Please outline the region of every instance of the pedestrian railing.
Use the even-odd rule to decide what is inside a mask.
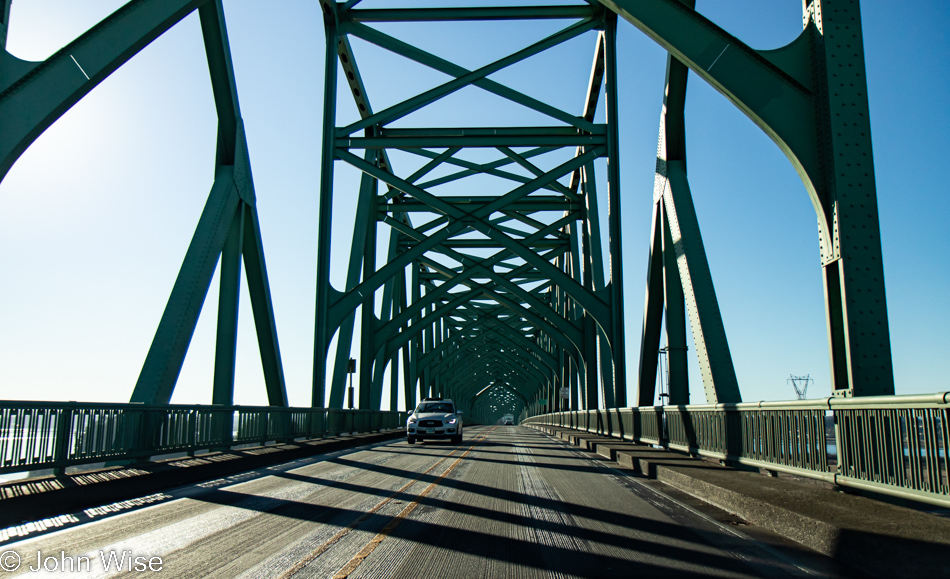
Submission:
[[[565,427],[718,459],[728,464],[744,465],[782,472],[944,506],[950,506],[950,457],[950,393],[927,395],[843,398],[778,402],[603,409],[558,412],[526,418],[522,423]]]
[[[320,438],[339,434],[377,431],[403,427],[408,416],[406,412],[390,411],[203,405],[180,405],[150,406],[139,404],[118,404],[0,401],[0,474],[52,468],[61,470],[69,466],[99,462],[133,460],[174,453],[193,453],[200,450],[225,449],[238,445]]]

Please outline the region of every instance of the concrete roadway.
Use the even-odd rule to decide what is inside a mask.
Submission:
[[[136,569],[149,559],[167,577],[414,577],[648,577],[672,575],[703,577],[803,576],[809,574],[765,546],[618,472],[541,433],[515,426],[466,427],[462,445],[434,441],[411,446],[401,439],[170,491],[159,502],[19,542],[0,545],[7,564],[12,550],[21,558],[20,576],[36,577],[37,552],[48,569],[62,571],[70,564],[87,576],[123,576],[104,569],[100,553],[141,557],[123,575],[143,577]]]

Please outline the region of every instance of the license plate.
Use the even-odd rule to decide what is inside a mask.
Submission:
[[[426,431],[427,434],[433,434],[435,433],[435,429],[433,428],[427,428]]]

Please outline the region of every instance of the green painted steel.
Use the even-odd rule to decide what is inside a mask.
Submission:
[[[718,459],[728,464],[742,465],[787,473],[947,507],[950,501],[950,392],[927,395],[866,397],[729,404],[624,408],[554,413],[521,418],[521,423],[565,427]]]
[[[4,51],[1,63],[3,84],[0,88],[0,115],[4,128],[0,138],[0,178],[4,175],[31,142],[75,103],[148,44],[192,12],[198,9],[218,119],[218,137],[214,183],[130,400],[162,405],[170,400],[220,255],[222,267],[214,380],[212,398],[216,404],[231,404],[233,391],[240,271],[243,257],[260,348],[269,404],[276,406],[288,405],[256,207],[256,198],[232,66],[223,9],[219,1],[176,1],[133,0],[45,61],[23,62]],[[4,3],[4,39],[9,4]]]
[[[657,312],[661,304],[666,305],[667,335],[670,369],[670,388],[671,402],[688,403],[689,395],[686,381],[685,336],[683,313],[684,300],[688,311],[707,403],[740,402],[741,397],[722,319],[686,175],[685,123],[684,114],[687,78],[687,68],[671,55],[668,60],[664,106],[661,118],[654,190],[654,228],[651,258],[662,263],[651,264],[650,281],[657,284],[647,295],[659,304],[647,304],[641,353],[641,369],[656,366],[655,355],[659,342]],[[654,267],[662,267],[662,280],[654,281]],[[649,393],[653,390],[653,382],[641,383]],[[652,400],[641,396],[640,403],[649,404]]]
[[[404,428],[408,412],[302,408],[255,407],[224,405],[160,405],[34,402],[3,401],[0,408],[0,474],[51,468],[61,470],[67,467],[106,461],[143,460],[153,456],[228,448],[235,445],[289,442],[298,439],[312,439],[345,434]]]
[[[836,396],[893,395],[894,388],[873,164],[863,50],[859,2],[848,0],[805,0],[802,35],[785,47],[768,51],[755,51],[678,0],[599,0],[669,51],[671,64],[678,61],[729,99],[776,143],[800,175],[818,216],[821,259],[824,275],[833,390]],[[717,372],[716,365],[727,366],[727,350],[709,356],[710,368],[703,368],[707,400],[738,401],[729,371]],[[672,192],[688,190],[684,162],[667,164]],[[705,323],[710,310],[689,306],[694,335],[698,323]],[[697,298],[713,289],[710,281],[697,290]]]
[[[493,384],[519,399],[517,413],[537,399],[556,399],[548,393],[565,381],[587,390],[582,399],[592,407],[626,401],[623,358],[622,285],[606,283],[597,204],[594,161],[607,159],[611,280],[621,278],[615,35],[617,18],[598,6],[394,9],[366,9],[323,1],[328,54],[326,81],[314,368],[313,405],[341,405],[346,384],[341,362],[352,356],[359,360],[359,408],[380,409],[388,386],[390,405],[396,398],[398,360],[402,358],[405,407],[412,408],[418,396],[449,395],[467,409]],[[371,23],[519,20],[540,18],[565,21],[559,31],[473,71],[372,27]],[[595,54],[586,98],[575,113],[564,111],[487,77],[577,37],[590,38]],[[552,119],[549,126],[466,126],[463,113],[455,127],[404,126],[405,117],[466,87],[474,87]],[[374,109],[351,41],[353,37],[450,76],[448,81],[380,110]],[[329,280],[331,210],[336,193],[333,163],[345,163],[363,173],[345,288],[336,290]],[[359,112],[359,120],[338,121],[337,79],[345,80]],[[489,176],[508,188],[494,195],[471,196],[470,182]],[[390,160],[392,150],[418,157],[423,167],[403,171]],[[606,83],[607,124],[594,123],[601,88]],[[476,164],[466,152],[476,149],[492,153]],[[572,381],[564,372],[563,359],[584,378]],[[378,251],[384,231],[390,237],[387,251]],[[355,318],[360,317],[359,340],[355,340]],[[336,335],[336,352],[328,351]]]
[[[765,453],[759,431],[799,433],[775,448],[817,443],[817,410],[797,406],[763,417],[744,407],[688,182],[685,137],[685,96],[689,72],[722,93],[776,143],[798,172],[817,213],[834,397],[888,396],[894,392],[863,58],[859,4],[850,0],[804,0],[803,33],[786,48],[756,52],[697,13],[692,0],[599,0],[571,6],[444,7],[359,9],[359,1],[321,0],[326,38],[312,394],[313,412],[343,408],[349,358],[358,359],[359,409],[376,412],[383,406],[413,408],[420,397],[444,394],[485,422],[502,410],[524,417],[566,408],[581,410],[585,429],[633,428],[642,440],[666,441],[670,446],[812,472],[825,472],[806,460]],[[214,182],[130,399],[142,407],[167,409],[217,264],[221,265],[212,402],[232,409],[241,268],[247,280],[270,406],[288,406],[252,175],[221,0],[133,0],[43,62],[25,62],[3,51],[0,60],[0,179],[29,145],[75,103],[147,45],[196,10],[199,14],[218,122]],[[595,410],[627,406],[622,247],[617,28],[628,22],[669,51],[659,134],[636,411]],[[835,407],[847,436],[836,480],[885,480],[927,494],[940,485],[931,460],[902,479],[901,469],[880,470],[910,436],[895,425],[926,424],[929,449],[947,433],[945,409],[893,409],[886,400],[881,408]],[[472,70],[387,34],[388,24],[409,22],[422,28],[453,22],[543,20],[560,25],[553,34]],[[586,95],[575,111],[565,110],[493,80],[496,74],[569,42],[588,42],[593,55]],[[352,38],[447,76],[443,83],[380,109],[372,108]],[[454,126],[428,126],[419,111],[462,90],[481,91],[547,120],[537,126],[468,126],[462,110]],[[343,288],[331,285],[332,226],[337,164],[344,164],[362,173]],[[688,407],[687,321],[701,372],[706,402],[731,407]],[[669,374],[669,410],[652,410],[663,330]],[[348,88],[359,114],[343,121],[337,101],[341,83]],[[344,427],[361,414],[330,413],[320,418],[323,427]],[[67,422],[39,410],[28,419],[60,432]],[[598,195],[607,194],[606,248],[602,247]],[[113,423],[89,410],[91,432]],[[0,41],[5,42],[10,1],[0,15]],[[482,192],[485,178],[502,185],[495,192]],[[750,429],[750,439],[735,439],[736,428]],[[408,156],[416,161],[412,170],[397,165]],[[246,430],[265,419],[248,414]]]
[[[0,62],[4,73],[0,77],[0,116],[4,129],[0,134],[0,178],[6,175],[12,165],[31,143],[71,107],[102,81],[151,42],[200,6],[207,4],[210,0],[133,0],[42,62],[23,61],[4,50]],[[6,2],[4,18],[8,16],[10,2]],[[4,41],[7,23],[4,19]]]

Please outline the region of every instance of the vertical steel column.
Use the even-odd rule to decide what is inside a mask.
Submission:
[[[241,255],[243,251],[245,204],[241,202],[232,221],[220,260],[220,282],[217,327],[212,404],[233,405],[234,385],[241,271]]]
[[[375,358],[375,334],[377,318],[375,312],[376,292],[368,292],[364,297],[361,308],[360,367],[358,408],[366,410],[378,410],[378,404],[373,393],[373,374]],[[373,179],[371,189],[372,208],[365,232],[363,263],[363,279],[369,278],[376,270],[377,234],[377,207],[378,181]]]
[[[389,410],[395,410],[398,408],[398,389],[399,367],[399,355],[392,357],[390,373],[390,403]]]
[[[371,220],[375,221],[376,217],[373,213],[376,204],[374,182],[373,177],[364,173],[361,178],[352,238],[346,283],[346,291],[350,290],[359,283],[362,269],[362,261],[365,250],[366,237],[365,232]],[[328,403],[328,408],[342,408],[346,386],[348,363],[351,354],[356,312],[349,312],[341,323],[337,334],[336,353]],[[376,152],[368,149],[365,157],[368,162],[374,162]]]
[[[398,358],[398,350],[390,354],[387,349],[387,341],[375,339],[376,328],[389,322],[395,314],[397,286],[405,270],[398,270],[389,281],[384,284],[382,298],[382,305],[379,319],[374,318],[373,340],[369,345],[372,349],[367,351],[371,353],[375,352],[374,369],[372,379],[373,409],[379,410],[382,406],[382,398],[385,372],[390,363]],[[390,262],[397,259],[400,239],[398,231],[391,231],[386,261]],[[374,208],[373,215],[377,216],[376,205],[376,191],[379,182],[374,190]],[[377,221],[377,217],[372,222],[375,232]],[[398,372],[391,375],[398,381]]]
[[[405,386],[406,406],[408,412],[414,409],[418,400],[421,400],[422,382],[420,378],[419,358],[422,351],[422,337],[417,334],[409,341],[407,368],[408,372]],[[410,298],[413,304],[421,300],[420,264],[414,260],[410,265]],[[421,322],[421,315],[417,314],[412,317],[412,325],[415,326]]]
[[[335,148],[337,79],[337,52],[338,36],[336,3],[331,0],[322,0],[326,38],[322,153],[318,226],[318,244],[314,351],[312,397],[312,406],[318,408],[325,407],[326,365],[332,330],[327,323],[331,291],[330,280],[330,257]]]
[[[663,230],[665,226],[662,209],[662,196],[654,192],[653,214],[646,277],[646,287],[639,364],[637,406],[653,406],[656,398],[657,360],[662,329],[664,298],[664,289]]]
[[[580,185],[584,198],[584,223],[585,271],[589,268],[591,272],[591,291],[602,292],[605,287],[603,264],[603,254],[600,236],[601,231],[600,224],[594,163],[590,163],[580,170],[582,175]],[[601,394],[606,408],[616,407],[614,365],[612,356],[607,353],[612,351],[610,345],[611,339],[600,325],[595,327],[598,346],[598,358],[601,380]],[[614,322],[623,323],[622,316]],[[603,34],[597,40],[603,43]],[[594,54],[600,55],[603,51],[598,51]],[[590,243],[589,252],[586,246]],[[603,66],[600,67],[602,73]]]
[[[402,359],[403,377],[405,409],[411,412],[414,407],[416,402],[415,393],[415,377],[414,368],[412,363],[415,347],[416,338],[411,338],[407,344],[402,348]],[[400,275],[401,283],[400,302],[400,307],[401,311],[406,311],[408,305],[407,298],[405,268]]]
[[[582,319],[584,331],[584,343],[583,356],[585,388],[586,394],[585,400],[587,409],[597,409],[599,401],[599,384],[597,356],[598,352],[597,347],[597,338],[596,323],[593,319],[593,317],[586,311]]]
[[[614,402],[617,407],[626,407],[626,384],[623,288],[621,225],[621,208],[619,150],[619,114],[617,76],[617,50],[616,46],[617,16],[610,12],[605,18],[606,68],[605,72],[608,164],[607,168],[608,194],[609,251],[610,259],[610,303],[613,314],[610,349],[614,365],[613,380]]]
[[[597,343],[598,335],[596,322],[590,312],[584,311],[581,320],[583,329],[584,347],[582,353],[585,371],[586,409],[597,409],[599,397],[598,389],[599,384],[598,367],[598,354]],[[583,264],[578,273],[582,276],[581,283],[590,291],[594,291],[593,272],[593,263],[591,250],[592,240],[589,229],[586,225],[589,218],[589,211],[585,204],[583,225],[579,226],[580,232],[572,234],[578,242],[573,247],[577,253],[574,260],[575,264],[579,259]],[[579,228],[575,225],[571,233]],[[579,244],[580,251],[576,250]]]
[[[804,0],[806,32],[813,22],[811,35],[817,55],[818,96],[821,104],[819,143],[823,165],[824,210],[830,229],[830,242],[821,248],[834,396],[890,395],[895,393],[890,345],[867,91],[860,8],[857,1],[825,0]]]

